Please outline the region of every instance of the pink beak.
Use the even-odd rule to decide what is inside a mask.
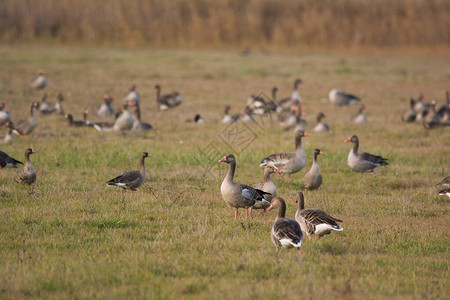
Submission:
[[[344,141],[346,142],[350,142],[351,138],[349,136],[349,138]]]
[[[274,172],[280,174],[281,174],[281,171],[278,169],[274,167]]]
[[[220,162],[226,162],[227,160],[225,155],[223,158],[218,161]]]
[[[304,136],[310,136],[310,134],[306,132],[304,132]]]

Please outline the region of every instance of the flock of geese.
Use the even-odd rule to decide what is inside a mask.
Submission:
[[[306,163],[305,151],[302,147],[302,138],[310,136],[305,130],[304,111],[299,91],[300,79],[296,79],[291,96],[278,100],[276,86],[272,90],[272,96],[270,100],[257,95],[252,95],[248,98],[247,103],[241,114],[230,115],[231,106],[226,106],[221,123],[253,122],[255,115],[277,113],[280,126],[286,130],[293,131],[295,151],[272,154],[261,160],[260,167],[264,167],[264,182],[252,185],[234,182],[237,161],[233,154],[226,155],[218,161],[228,164],[228,171],[221,185],[221,192],[224,202],[235,209],[235,219],[238,219],[238,208],[244,208],[246,219],[253,209],[261,209],[265,212],[278,207],[278,214],[271,230],[271,238],[277,250],[281,247],[286,248],[300,248],[305,233],[309,239],[315,234],[319,239],[330,232],[344,230],[338,224],[341,220],[335,218],[320,209],[305,209],[303,192],[298,192],[297,197],[298,208],[294,219],[286,218],[286,201],[277,195],[277,189],[270,175],[274,173],[291,175],[303,169]],[[89,126],[101,131],[152,130],[152,125],[141,121],[140,96],[137,90],[137,86],[133,85],[124,99],[124,103],[117,112],[112,106],[113,98],[106,94],[96,113],[100,118],[114,117],[114,122],[99,122],[93,123],[87,120],[88,110],[83,111],[83,120],[74,120],[72,114],[66,114],[63,106],[64,96],[61,91],[57,96],[57,103],[47,101],[48,96],[45,92],[40,102],[30,102],[30,118],[13,123],[6,104],[0,105],[0,124],[8,128],[7,134],[2,138],[4,143],[14,141],[13,133],[20,135],[29,135],[35,129],[34,111],[37,110],[41,115],[58,114],[66,118],[69,125],[78,127]],[[411,98],[411,108],[402,114],[402,120],[406,122],[421,121],[425,128],[432,128],[449,125],[450,98],[447,91],[447,104],[437,110],[435,101],[424,103],[422,95],[417,101]],[[348,155],[347,165],[356,172],[373,172],[377,167],[389,165],[386,158],[365,152],[359,153],[359,138],[354,134],[345,141],[353,144]],[[25,164],[0,151],[0,168],[19,168],[14,177],[15,181],[22,184],[32,185],[37,179],[30,157],[35,151],[30,148],[25,150]],[[126,172],[106,182],[110,186],[115,186],[134,191],[144,184],[146,178],[145,159],[152,156],[143,151],[140,157],[140,169]],[[329,92],[329,101],[339,106],[354,104],[361,104],[358,114],[351,119],[356,123],[364,123],[368,121],[364,114],[365,107],[357,96],[334,89]],[[319,149],[314,149],[312,166],[302,179],[305,191],[318,189],[322,183],[322,175],[319,168],[318,158],[323,152]],[[178,92],[161,95],[161,85],[155,85],[157,110],[167,110],[178,106],[184,101]],[[41,90],[47,86],[46,72],[42,69],[31,85],[33,89]],[[312,130],[316,132],[326,132],[331,129],[323,121],[325,113],[319,112],[316,119],[317,123]],[[206,121],[198,113],[194,118],[185,121],[202,124]],[[450,186],[450,176],[448,176],[437,185]],[[450,198],[450,188],[439,191],[439,195],[446,195]]]

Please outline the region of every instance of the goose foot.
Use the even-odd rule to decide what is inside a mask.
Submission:
[[[308,238],[310,242],[312,238],[312,237],[313,236],[309,236]]]

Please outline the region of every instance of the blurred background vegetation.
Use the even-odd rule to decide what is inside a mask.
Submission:
[[[27,42],[36,42],[81,43],[114,46],[143,46],[224,49],[243,47],[259,47],[270,50],[329,49],[391,49],[396,48],[419,49],[448,49],[450,45],[450,0],[352,0],[225,0],[221,1],[209,0],[194,0],[190,1],[176,0],[167,1],[159,0],[105,0],[1,0],[0,5],[0,41],[4,43]]]

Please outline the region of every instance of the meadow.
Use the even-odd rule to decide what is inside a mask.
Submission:
[[[65,93],[65,110],[79,120],[84,109],[89,109],[91,121],[101,120],[94,115],[106,92],[113,96],[117,108],[132,84],[137,84],[141,97],[142,119],[155,127],[152,132],[98,132],[92,128],[72,128],[61,115],[36,116],[37,127],[30,136],[17,137],[14,143],[2,145],[1,149],[21,161],[28,146],[37,151],[31,158],[38,175],[33,191],[12,181],[15,170],[5,169],[0,172],[0,299],[60,299],[65,298],[238,299],[260,298],[269,299],[362,299],[449,299],[449,198],[437,196],[436,184],[450,172],[450,129],[442,128],[427,131],[419,124],[402,124],[399,114],[408,107],[409,97],[423,93],[426,100],[436,99],[442,105],[450,80],[450,55],[408,54],[253,53],[244,58],[238,52],[141,48],[101,48],[37,45],[2,45],[0,49],[0,101],[8,103],[13,120],[27,118],[29,102],[40,100],[43,92],[30,90],[29,84],[41,68],[45,69],[49,84],[45,90],[55,102],[58,90]],[[262,182],[261,159],[271,153],[294,150],[293,133],[283,131],[274,119],[267,117],[245,127],[249,138],[244,145],[226,136],[230,126],[220,123],[224,106],[230,104],[233,112],[240,112],[250,94],[269,93],[272,87],[278,86],[280,98],[290,95],[294,78],[302,78],[300,92],[304,100],[308,133],[315,123],[315,115],[322,110],[331,129],[330,133],[313,133],[303,140],[307,161],[305,168],[290,179],[285,176],[273,176],[279,193],[288,203],[287,215],[292,218],[296,210],[295,195],[301,188],[301,178],[311,165],[313,148],[320,148],[325,154],[318,159],[325,182],[317,192],[305,192],[306,206],[320,208],[343,221],[344,231],[330,234],[317,242],[304,240],[301,254],[283,249],[278,255],[270,239],[270,229],[277,213],[272,211],[265,216],[258,210],[247,220],[241,210],[238,221],[234,219],[233,210],[222,201],[220,186],[228,166],[217,161],[229,152],[235,154],[238,164],[236,181],[251,184]],[[377,169],[373,174],[356,174],[345,165],[350,146],[343,141],[354,133],[360,137],[360,149],[387,157],[391,165]],[[138,168],[139,154],[148,151],[154,157],[146,159],[147,183],[134,193],[106,186],[105,182],[125,171]],[[336,87],[358,95],[369,108],[367,124],[350,124],[350,117],[358,107],[335,107],[326,100],[329,90]],[[154,84],[160,84],[164,92],[179,91],[184,97],[183,105],[165,112],[156,111]],[[207,120],[205,125],[188,124],[183,121],[192,117],[198,112]]]

